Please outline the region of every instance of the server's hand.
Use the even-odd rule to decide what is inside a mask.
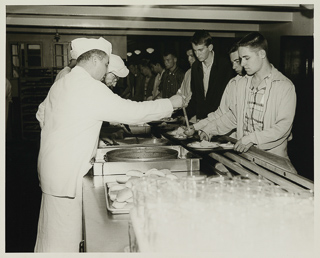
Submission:
[[[168,99],[171,101],[171,102],[174,109],[181,108],[183,103],[183,99],[181,95],[176,95],[178,94],[174,95]]]

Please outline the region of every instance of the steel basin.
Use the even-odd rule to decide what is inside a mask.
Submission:
[[[169,159],[177,159],[178,157],[178,151],[173,149],[161,147],[136,147],[132,148],[122,148],[110,151],[106,153],[105,157],[106,161],[110,162],[121,161],[129,161],[127,162],[136,161],[153,161]]]

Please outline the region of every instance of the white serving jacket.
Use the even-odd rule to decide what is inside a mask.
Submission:
[[[124,99],[113,93],[109,88],[99,81],[92,78],[82,67],[76,66],[71,72],[53,84],[45,100],[40,105],[36,116],[42,128],[40,150],[38,160],[38,172],[42,191],[47,194],[64,197],[75,197],[77,178],[86,174],[91,167],[90,161],[95,154],[102,122],[105,121],[132,124],[158,120],[164,117],[171,116],[173,109],[172,105],[169,99],[160,99],[155,101],[141,102],[136,102]]]

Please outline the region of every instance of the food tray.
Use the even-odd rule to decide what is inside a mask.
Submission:
[[[107,210],[112,214],[128,214],[130,211],[132,206],[129,208],[121,208],[117,209],[112,207],[112,200],[111,202],[108,192],[109,192],[109,188],[106,182],[104,185],[106,201]]]
[[[108,183],[116,182],[116,176],[114,175],[107,175],[109,176],[104,176],[103,182],[104,180],[104,188],[106,201],[106,205],[107,209],[112,215],[129,214],[131,209],[133,208],[133,205],[128,208],[119,208],[117,209],[112,207],[112,202],[108,193],[109,191]],[[200,175],[200,171],[196,171],[192,172],[182,171],[183,172],[171,173],[173,174],[180,178],[187,176],[192,176],[190,175],[196,176]]]

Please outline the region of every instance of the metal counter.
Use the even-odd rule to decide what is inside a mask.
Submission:
[[[85,245],[85,252],[124,252],[126,247],[129,245],[128,226],[129,214],[121,214],[114,216],[111,215],[107,212],[105,195],[103,183],[103,176],[91,176],[90,173],[83,178],[83,225]]]
[[[116,214],[112,215],[107,209],[105,191],[104,189],[105,177],[110,177],[110,175],[104,176],[93,176],[91,170],[83,179],[83,226],[85,245],[85,252],[126,252],[129,248],[129,230],[128,225],[130,218],[130,214]],[[190,175],[191,172],[177,172],[178,176]],[[199,172],[194,172],[194,174],[198,174]]]

